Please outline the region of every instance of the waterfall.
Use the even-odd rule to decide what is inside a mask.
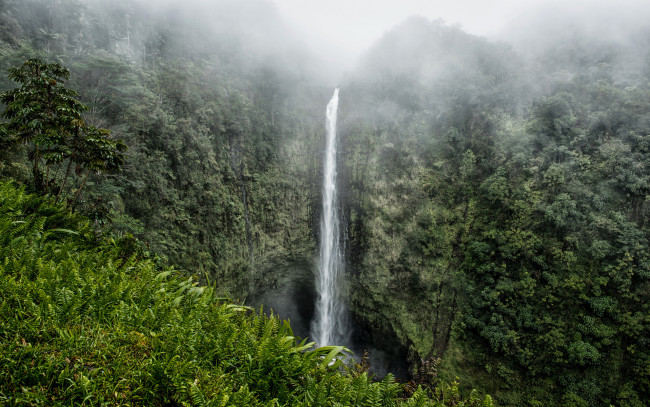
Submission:
[[[316,306],[316,315],[311,328],[311,336],[317,342],[318,346],[337,345],[346,340],[348,336],[345,311],[341,296],[339,276],[343,270],[343,266],[340,244],[337,189],[336,150],[337,146],[336,133],[339,92],[337,88],[327,106],[326,113],[326,124],[327,136],[324,166],[322,209],[320,229],[320,254],[316,284],[318,295]]]

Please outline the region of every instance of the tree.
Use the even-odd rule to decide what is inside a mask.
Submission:
[[[33,162],[34,189],[42,192],[47,189],[49,182],[40,169],[40,163],[44,159],[49,170],[50,164],[63,161],[63,157],[66,153],[64,146],[69,138],[83,130],[84,124],[81,114],[87,108],[74,98],[77,94],[63,86],[63,81],[69,79],[70,72],[58,63],[46,64],[37,59],[30,59],[20,67],[9,69],[9,78],[21,84],[21,87],[1,93],[0,100],[7,106],[2,116],[8,120],[7,130],[12,133],[15,142],[20,142],[31,145],[33,149],[30,155]]]
[[[20,67],[9,69],[9,78],[21,84],[20,87],[0,94],[0,100],[7,106],[2,116],[9,120],[1,129],[5,134],[2,138],[2,143],[23,143],[31,146],[30,157],[33,162],[33,185],[35,190],[44,193],[57,191],[57,201],[63,193],[72,168],[76,164],[75,174],[79,177],[85,172],[82,183],[76,190],[70,204],[74,204],[91,171],[118,171],[125,160],[126,146],[122,140],[110,139],[110,131],[87,125],[81,115],[87,108],[76,99],[77,93],[64,87],[63,81],[69,79],[70,73],[68,69],[56,63],[47,64],[37,59],[30,59]],[[60,169],[67,161],[67,166],[63,177],[50,170],[53,165]],[[46,170],[44,174],[40,164],[45,164]]]
[[[109,130],[92,126],[89,126],[84,129],[84,136],[80,138],[72,145],[70,163],[75,162],[78,164],[78,170],[75,172],[81,174],[85,168],[86,172],[82,182],[72,198],[71,205],[75,203],[81,190],[85,184],[89,175],[93,171],[97,173],[102,172],[112,172],[119,171],[125,159],[125,153],[127,147],[123,140],[111,140]],[[67,174],[62,183],[62,189],[67,177]]]

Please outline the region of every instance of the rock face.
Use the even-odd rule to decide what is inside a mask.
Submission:
[[[317,296],[315,285],[314,271],[316,266],[312,255],[295,258],[286,258],[278,261],[261,271],[259,275],[264,277],[254,285],[251,293],[246,302],[250,305],[256,307],[263,306],[266,313],[272,311],[282,318],[290,321],[295,335],[304,338],[309,336],[310,325],[315,313],[315,300]]]

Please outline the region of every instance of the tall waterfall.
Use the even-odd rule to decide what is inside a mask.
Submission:
[[[316,305],[316,317],[312,324],[311,335],[319,346],[339,344],[347,338],[347,330],[344,305],[341,298],[339,276],[343,267],[340,245],[339,220],[338,213],[336,156],[337,142],[336,131],[339,90],[337,87],[326,109],[326,123],[327,137],[324,168],[321,227],[320,256],[316,286],[318,293],[318,297]]]

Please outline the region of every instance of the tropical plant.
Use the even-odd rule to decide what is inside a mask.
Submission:
[[[74,204],[91,171],[118,171],[124,162],[126,147],[124,141],[111,139],[109,130],[94,127],[86,124],[81,114],[87,109],[76,99],[77,93],[64,87],[64,81],[69,79],[70,73],[68,69],[57,63],[46,64],[38,59],[29,59],[22,66],[9,69],[9,78],[19,83],[21,87],[0,93],[0,99],[6,106],[2,115],[9,121],[2,126],[2,142],[7,143],[24,143],[31,147],[29,154],[32,161],[33,188],[37,191],[48,193],[56,193],[57,199],[63,194],[73,165],[77,166],[75,174],[84,178],[69,201],[70,205]],[[66,170],[62,178],[58,170],[67,162]],[[45,164],[45,173],[40,167]]]

